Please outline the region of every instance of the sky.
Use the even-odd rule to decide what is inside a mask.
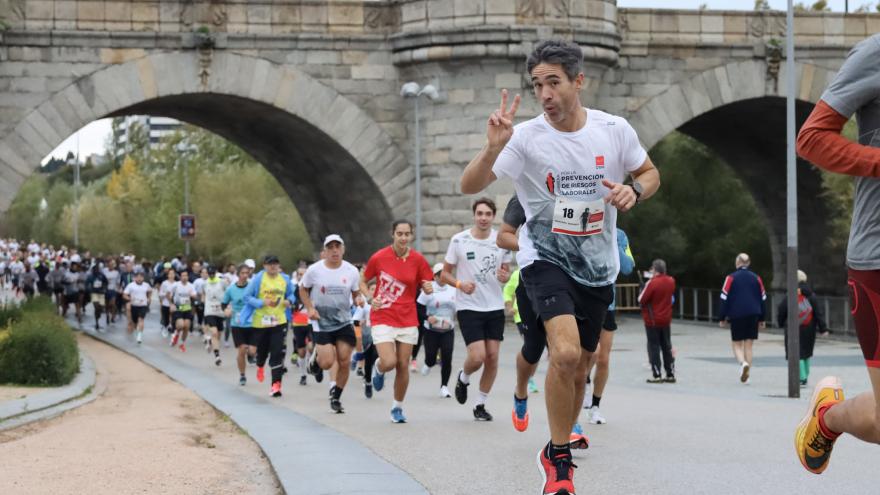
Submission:
[[[105,140],[110,132],[110,119],[103,119],[91,123],[67,139],[50,154],[45,157],[41,163],[45,164],[52,156],[63,157],[71,150],[76,155],[77,141],[77,134],[79,134],[79,149],[81,160],[93,153],[103,153]],[[618,0],[618,7],[664,8],[677,9],[697,9],[705,3],[708,9],[721,10],[753,10],[754,0]],[[835,12],[843,12],[846,0],[828,0],[829,7]],[[770,5],[774,9],[783,10],[787,8],[787,0],[769,0]],[[864,3],[870,3],[866,0],[849,0],[850,10],[854,10]],[[812,0],[799,0],[808,5],[812,4]]]

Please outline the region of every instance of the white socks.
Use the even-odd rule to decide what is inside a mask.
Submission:
[[[400,401],[393,400],[392,409],[397,408],[402,408],[403,402],[398,402]]]
[[[470,383],[470,375],[465,373],[462,369],[460,372],[459,378],[461,382],[467,385]]]
[[[479,406],[480,405],[485,405],[487,399],[489,394],[481,391],[479,391],[476,398],[475,403],[475,405]]]

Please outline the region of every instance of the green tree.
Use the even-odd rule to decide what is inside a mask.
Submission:
[[[48,182],[45,176],[38,174],[33,174],[25,181],[6,213],[4,223],[9,235],[24,240],[36,237],[36,230],[41,218],[40,205],[48,190]]]
[[[651,157],[660,170],[663,184],[658,193],[645,208],[637,207],[630,212],[619,216],[618,221],[629,237],[638,268],[647,269],[654,258],[661,258],[667,261],[670,273],[676,276],[680,286],[717,287],[725,273],[732,271],[734,258],[738,252],[748,252],[753,260],[753,267],[764,279],[768,285],[772,283],[772,262],[767,226],[750,193],[732,169],[701,143],[683,134],[674,133],[661,140],[651,151]]]

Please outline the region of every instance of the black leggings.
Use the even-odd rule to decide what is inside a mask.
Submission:
[[[364,359],[364,377],[365,383],[371,383],[372,373],[374,364],[378,358],[377,349],[376,351],[375,345],[371,345],[363,351]]]
[[[451,364],[454,346],[454,338],[455,332],[450,330],[439,332],[431,330],[424,331],[424,341],[425,353],[424,364],[431,367],[436,364],[438,348],[441,355],[441,385],[446,386],[450,378],[452,366]]]
[[[672,356],[671,331],[669,326],[663,327],[646,327],[647,341],[647,348],[653,376],[658,379],[661,375],[661,351],[663,359],[662,367],[665,368],[666,376],[670,377],[674,376],[674,357]]]
[[[284,367],[285,343],[284,341],[285,337],[286,324],[273,327],[254,329],[257,350],[256,363],[258,367],[263,367],[268,359],[271,370],[272,382],[280,382],[286,370]]]

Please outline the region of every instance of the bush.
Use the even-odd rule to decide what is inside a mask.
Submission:
[[[21,320],[14,323],[0,343],[0,383],[10,383],[24,385],[58,386],[68,384],[79,370],[79,355],[76,339],[65,321],[58,315],[41,311],[25,311]]]
[[[20,307],[22,312],[27,313],[45,313],[56,314],[57,310],[55,305],[50,297],[44,296],[37,296],[23,302]]]
[[[20,320],[22,315],[22,311],[20,307],[13,303],[8,303],[0,306],[0,329],[3,329],[9,326],[12,322]]]

